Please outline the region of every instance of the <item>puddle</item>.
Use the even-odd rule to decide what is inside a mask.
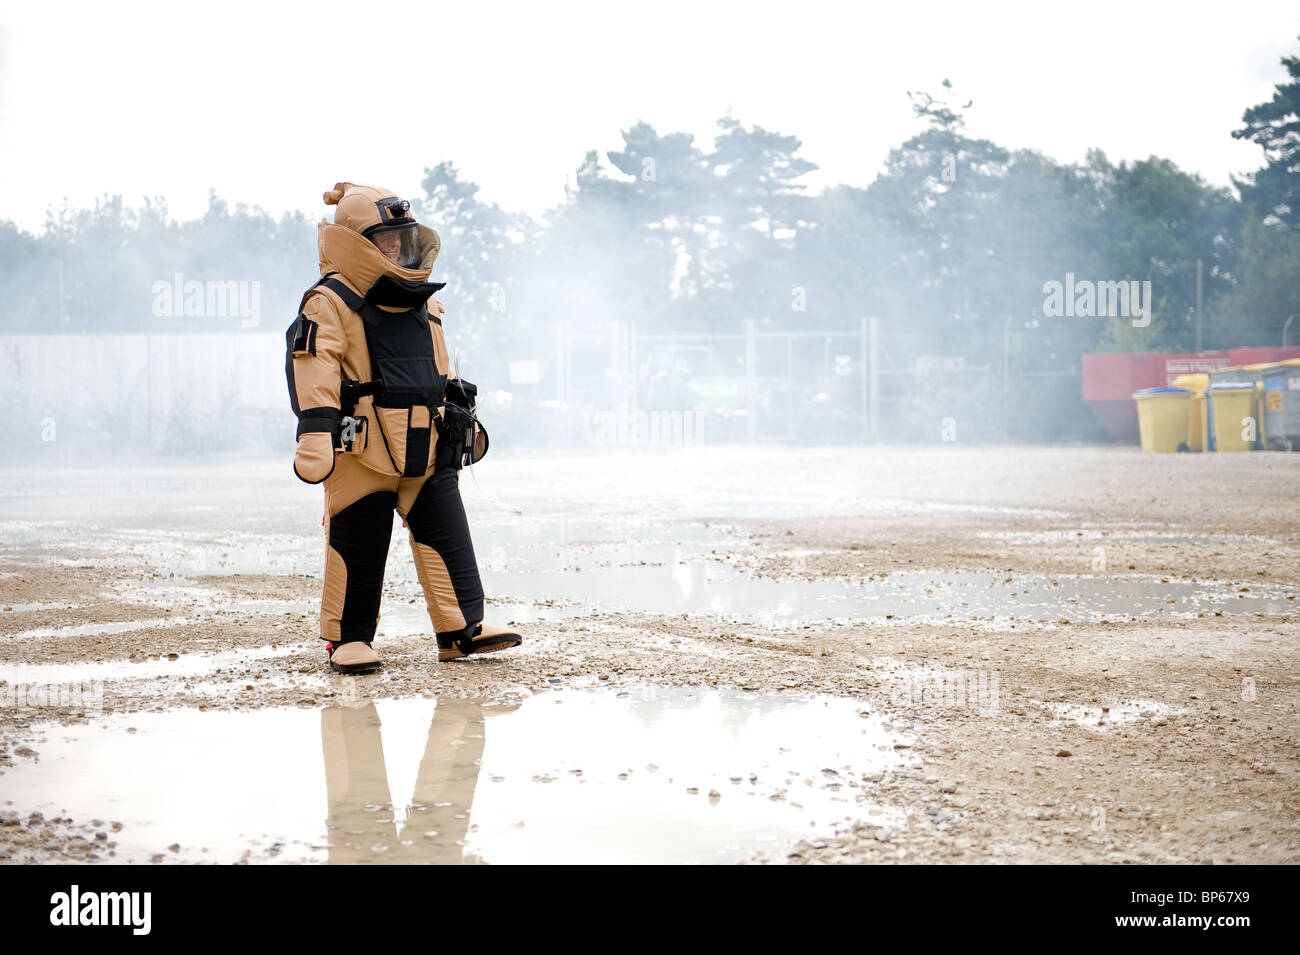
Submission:
[[[176,659],[144,659],[136,662],[126,659],[92,662],[37,664],[0,663],[0,681],[13,685],[54,684],[101,681],[113,681],[206,675],[228,667],[246,668],[249,661],[282,657],[302,652],[303,644],[299,641],[280,645],[203,654],[198,653],[178,654]]]
[[[598,612],[687,613],[770,627],[830,620],[951,624],[959,621],[1005,627],[1028,624],[1050,628],[1062,623],[1123,622],[1217,614],[1290,614],[1298,608],[1295,592],[1257,585],[1247,588],[1220,581],[1172,580],[1139,575],[1017,576],[975,571],[897,573],[866,579],[784,580],[750,575],[718,560],[701,559],[676,543],[633,548],[602,545],[580,554],[549,548],[507,560],[483,559],[481,565],[490,619],[521,625],[572,619]],[[319,597],[297,600],[233,598],[219,589],[198,587],[182,578],[118,588],[118,598],[186,612],[186,617],[156,617],[133,621],[30,629],[10,635],[10,639],[91,636],[157,627],[200,625],[210,615],[249,613],[272,615],[303,613],[313,618],[319,610]],[[431,624],[410,559],[390,562],[378,630],[380,638],[428,635]]]
[[[902,741],[856,701],[802,694],[759,694],[736,691],[646,688],[617,692],[611,689],[550,691],[508,706],[456,700],[363,700],[325,708],[278,708],[247,712],[178,710],[113,716],[75,727],[36,724],[20,732],[38,755],[0,775],[5,811],[121,821],[115,862],[212,861],[583,863],[727,863],[783,848],[799,838],[827,834],[849,819],[905,816],[905,811],[875,801],[870,780],[913,759],[893,744]]]
[[[531,545],[566,545],[586,543],[612,543],[626,545],[631,538],[645,544],[684,542],[700,542],[715,545],[735,543],[728,527],[714,522],[660,521],[630,520],[614,517],[598,519],[563,519],[559,518],[515,519],[505,523],[489,521],[480,516],[472,525],[473,538],[478,552],[497,544],[512,547]]]
[[[640,565],[582,564],[579,569],[539,574],[482,572],[487,590],[529,600],[549,598],[578,603],[606,611],[689,612],[772,626],[839,618],[909,618],[938,623],[994,617],[1047,623],[1121,621],[1216,612],[1282,614],[1296,611],[1295,593],[1257,587],[1247,591],[1223,582],[1169,581],[1144,576],[1012,576],[986,572],[898,573],[874,580],[787,580],[753,577],[720,562],[683,560],[670,563]]]
[[[1227,546],[1240,546],[1248,543],[1260,546],[1275,546],[1280,542],[1275,539],[1252,535],[1226,534],[1196,534],[1138,529],[1130,530],[1108,528],[1104,529],[1025,531],[980,531],[974,536],[1019,544],[1084,543],[1111,543],[1120,542],[1145,543],[1169,546],[1186,546],[1202,548],[1208,552],[1212,547]]]
[[[37,603],[22,603],[10,604],[0,607],[0,612],[11,613],[19,613],[76,609],[80,605],[67,603]]]
[[[188,625],[191,621],[184,617],[169,617],[164,617],[105,623],[95,623],[57,627],[41,627],[20,631],[7,635],[6,639],[16,640],[50,638],[71,638],[122,633],[151,628],[161,628]]]
[[[300,600],[264,599],[232,599],[228,593],[218,589],[193,586],[183,579],[175,581],[153,581],[146,585],[131,585],[118,588],[118,599],[151,605],[160,609],[182,607],[190,614],[204,613],[216,615],[247,613],[277,616],[298,613],[307,614],[313,622],[294,631],[304,636],[315,633],[315,621],[320,609],[319,596]],[[378,638],[428,636],[432,625],[413,567],[402,570],[392,569],[386,576],[386,586],[398,591],[384,593],[377,633]],[[591,607],[577,602],[548,599],[535,602],[488,595],[488,614],[491,619],[523,624],[544,620],[563,620],[591,613]],[[62,635],[29,633],[13,635]],[[93,633],[106,632],[90,626]],[[139,626],[152,625],[146,621]]]
[[[912,572],[860,579],[781,580],[754,576],[726,561],[749,553],[755,545],[724,520],[606,516],[594,505],[584,517],[475,518],[473,538],[492,618],[521,625],[572,618],[599,612],[688,613],[763,626],[788,626],[823,620],[907,621],[939,625],[957,623],[1005,629],[1027,624],[1122,622],[1218,613],[1284,614],[1296,612],[1295,593],[1275,588],[1240,589],[1230,583],[1115,574],[1005,577],[991,572]],[[294,534],[268,533],[284,523],[284,517],[250,529],[147,527],[81,529],[67,522],[5,521],[3,529],[64,542],[77,553],[46,562],[120,566],[124,561],[176,576],[117,588],[121,598],[176,610],[200,621],[209,613],[317,613],[319,597],[292,601],[235,598],[196,579],[209,574],[320,575],[324,548],[319,528],[296,525]],[[430,628],[404,530],[395,518],[379,631],[384,638],[427,634]],[[858,512],[895,508],[907,513],[1008,513],[1013,510],[931,502],[863,499],[856,506]],[[1032,532],[1013,539],[1110,540],[1182,541],[1184,537],[1135,528],[1079,539],[1077,531]],[[154,620],[122,624],[32,629],[13,637],[89,636],[178,622]],[[795,559],[816,551],[790,551]],[[738,503],[739,511],[759,504]]]
[[[206,531],[190,527],[132,527],[78,526],[67,522],[0,521],[0,535],[7,547],[34,544],[75,549],[75,558],[50,561],[55,564],[114,567],[127,563],[153,568],[157,572],[183,577],[217,574],[319,574],[323,560],[324,538],[317,521],[297,524],[290,533],[275,533],[234,530]],[[541,570],[564,566],[564,554],[587,545],[617,544],[622,552],[637,552],[632,559],[657,560],[669,553],[698,555],[717,548],[734,549],[740,544],[724,526],[711,522],[610,519],[517,519],[505,524],[476,519],[472,522],[472,536],[479,561],[513,560],[523,554],[530,567]],[[395,515],[389,564],[411,564],[407,531]]]
[[[1069,512],[1051,509],[975,504],[951,501],[845,495],[811,495],[800,497],[788,487],[774,494],[751,491],[742,495],[734,492],[707,496],[694,489],[689,497],[675,496],[668,488],[655,488],[653,510],[680,519],[707,515],[728,518],[777,518],[837,516],[854,517],[960,516],[982,518],[1067,519]],[[645,507],[642,501],[625,500],[614,502],[592,502],[587,509],[597,513],[613,515],[626,514],[630,508]]]

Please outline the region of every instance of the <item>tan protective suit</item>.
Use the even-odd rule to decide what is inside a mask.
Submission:
[[[324,194],[325,203],[338,205],[334,223],[321,222],[318,235],[322,280],[305,294],[298,317],[288,331],[286,368],[291,404],[299,419],[294,471],[304,482],[325,484],[327,542],[320,633],[332,653],[341,644],[372,641],[378,620],[380,597],[395,508],[409,526],[413,556],[443,660],[519,644],[517,632],[482,625],[484,598],[458,486],[460,455],[447,454],[455,435],[441,434],[447,381],[454,377],[441,320],[442,306],[428,300],[443,285],[427,281],[441,247],[437,232],[425,225],[418,225],[418,267],[402,268],[383,253],[362,231],[394,229],[414,238],[417,227],[393,192],[341,182]]]

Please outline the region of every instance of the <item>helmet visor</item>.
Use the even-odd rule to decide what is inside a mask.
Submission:
[[[413,222],[405,225],[378,228],[369,232],[367,237],[381,252],[400,267],[410,269],[418,267],[421,260],[419,242],[418,225]]]

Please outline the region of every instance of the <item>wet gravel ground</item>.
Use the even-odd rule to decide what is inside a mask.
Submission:
[[[385,667],[362,678],[331,673],[315,633],[319,587],[319,489],[296,486],[280,463],[248,469],[228,462],[7,475],[0,501],[0,666],[6,705],[0,708],[0,861],[115,860],[113,818],[31,818],[23,799],[22,774],[57,726],[93,722],[104,714],[326,706],[356,699],[461,698],[503,705],[566,688],[717,687],[760,693],[819,693],[857,701],[883,716],[908,760],[856,783],[860,802],[897,807],[890,819],[851,818],[824,835],[751,855],[752,862],[1141,862],[1288,863],[1300,860],[1297,733],[1300,558],[1299,455],[1145,456],[1127,449],[968,449],[780,451],[708,448],[683,454],[601,456],[579,463],[586,479],[573,488],[573,462],[502,457],[479,476],[489,494],[525,508],[521,519],[492,508],[462,483],[490,595],[489,620],[519,619],[527,642],[515,650],[444,665],[416,616],[396,613],[418,595],[404,541],[395,538],[377,647]],[[676,563],[702,570],[690,586],[711,586],[708,567],[755,582],[830,581],[861,588],[919,572],[917,611],[856,618],[783,613],[778,605],[681,612],[668,592],[650,591],[659,608],[610,612],[615,595],[574,586],[604,563],[636,573]],[[1052,618],[1019,607],[1030,591],[1083,578],[1113,585],[1119,602],[1089,621]],[[996,613],[920,613],[928,595],[959,570],[998,575]],[[1124,587],[1204,589],[1207,602],[1139,615],[1122,611]],[[53,680],[103,681],[100,695],[70,703],[14,701],[17,683]],[[1233,602],[1263,592],[1282,602],[1277,613],[1240,612]],[[548,575],[584,599],[539,599]],[[149,861],[177,859],[170,842],[157,846]],[[644,547],[646,526],[671,552]]]

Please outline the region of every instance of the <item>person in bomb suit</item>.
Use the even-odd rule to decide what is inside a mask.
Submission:
[[[324,483],[327,541],[320,623],[330,665],[339,672],[366,672],[381,666],[373,646],[394,508],[407,524],[417,573],[437,639],[440,661],[520,645],[523,637],[513,630],[484,623],[484,595],[459,489],[459,469],[486,452],[486,436],[473,414],[474,385],[457,378],[450,364],[442,322],[443,305],[431,296],[445,284],[428,282],[441,245],[437,231],[416,221],[407,201],[382,188],[343,182],[323,194],[325,203],[336,206],[334,222],[321,221],[318,232],[321,279],[305,294],[287,336],[286,370],[291,405],[298,419],[294,472],[305,483]]]

